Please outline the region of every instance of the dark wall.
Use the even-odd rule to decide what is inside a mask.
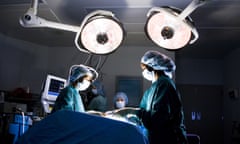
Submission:
[[[209,85],[178,85],[178,88],[181,94],[182,99],[184,108],[185,118],[185,123],[187,128],[187,132],[190,133],[197,134],[199,135],[201,140],[201,144],[223,144],[223,86]]]

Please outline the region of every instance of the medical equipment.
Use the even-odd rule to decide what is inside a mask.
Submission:
[[[107,54],[111,53],[117,49],[122,43],[124,38],[125,32],[122,25],[118,19],[117,19],[112,12],[104,10],[97,10],[90,13],[85,17],[80,26],[77,26],[50,21],[49,21],[38,16],[37,15],[38,0],[32,0],[31,6],[28,10],[20,19],[20,24],[24,27],[45,27],[69,31],[77,33],[75,39],[75,45],[81,52],[97,54]]]
[[[21,114],[15,114],[13,118],[13,122],[9,124],[8,128],[9,127],[8,131],[12,136],[13,134],[13,144],[15,144],[15,143],[19,137],[27,131],[32,124],[32,120],[31,120],[30,116],[25,116],[23,112],[20,112],[23,114],[19,115]]]
[[[46,113],[50,113],[52,109],[52,107],[54,104],[62,88],[63,89],[66,85],[67,81],[65,79],[55,76],[51,75],[47,75],[47,76],[44,86],[41,98],[41,102],[43,106],[44,110]]]
[[[187,44],[193,44],[198,38],[198,33],[196,29],[193,24],[193,22],[189,16],[196,8],[204,4],[206,0],[194,0],[182,11],[176,8],[167,6],[168,7],[154,7],[150,9],[147,15],[148,18],[145,26],[145,30],[148,37],[151,40],[156,44],[161,47],[172,50],[181,48],[185,46]]]

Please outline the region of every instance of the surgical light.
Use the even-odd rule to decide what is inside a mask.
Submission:
[[[77,34],[75,38],[75,43],[78,48],[83,48],[89,50],[89,52],[97,54],[108,54],[116,50],[120,45],[123,41],[125,33],[125,32],[122,25],[118,19],[110,12],[108,11],[99,10],[89,14],[83,22],[81,26],[81,29]]]
[[[146,34],[150,40],[151,40],[156,44],[161,47],[172,50],[178,49],[183,47],[187,44],[189,43],[191,44],[195,42],[198,38],[198,33],[196,29],[193,24],[193,22],[189,16],[188,15],[195,9],[203,4],[203,0],[194,0],[182,11],[179,9],[172,7],[155,7],[149,10],[148,15],[147,13],[148,18],[146,22],[145,29]]]
[[[76,32],[75,43],[76,47],[82,52],[94,54],[108,54],[114,51],[119,47],[123,40],[125,35],[125,31],[120,21],[116,18],[112,12],[104,10],[97,10],[90,13],[85,17],[80,26],[77,26],[66,24],[50,21],[37,16],[38,0],[32,0],[31,6],[28,10],[20,19],[20,24],[24,27],[45,27],[62,30]]]

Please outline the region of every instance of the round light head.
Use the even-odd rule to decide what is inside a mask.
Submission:
[[[77,42],[80,46],[81,47],[85,49],[91,53],[98,54],[108,54],[114,51],[119,47],[122,42],[124,38],[124,31],[122,26],[120,22],[115,18],[110,16],[100,15],[95,15],[87,20],[85,24],[84,24],[78,37]]]
[[[175,13],[164,8],[160,8],[159,11],[155,11],[150,14],[146,23],[145,28],[146,33],[149,38],[156,44],[164,48],[174,50],[174,49],[178,49],[183,47],[188,43],[191,38],[191,35],[192,27],[187,23],[183,20],[179,19],[177,13]]]

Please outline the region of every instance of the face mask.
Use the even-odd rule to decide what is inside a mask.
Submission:
[[[84,79],[82,82],[78,82],[76,89],[79,91],[83,91],[87,89],[90,85],[91,84],[90,81]]]
[[[153,77],[152,72],[151,72],[146,69],[144,69],[142,73],[143,77],[148,80],[151,81],[153,80]]]
[[[116,103],[116,107],[119,108],[123,108],[125,106],[125,102],[123,101],[117,101]]]
[[[142,73],[143,77],[148,80],[152,82],[152,83],[156,81],[154,73],[154,71],[151,71],[151,72],[146,69],[144,69],[144,71]]]

